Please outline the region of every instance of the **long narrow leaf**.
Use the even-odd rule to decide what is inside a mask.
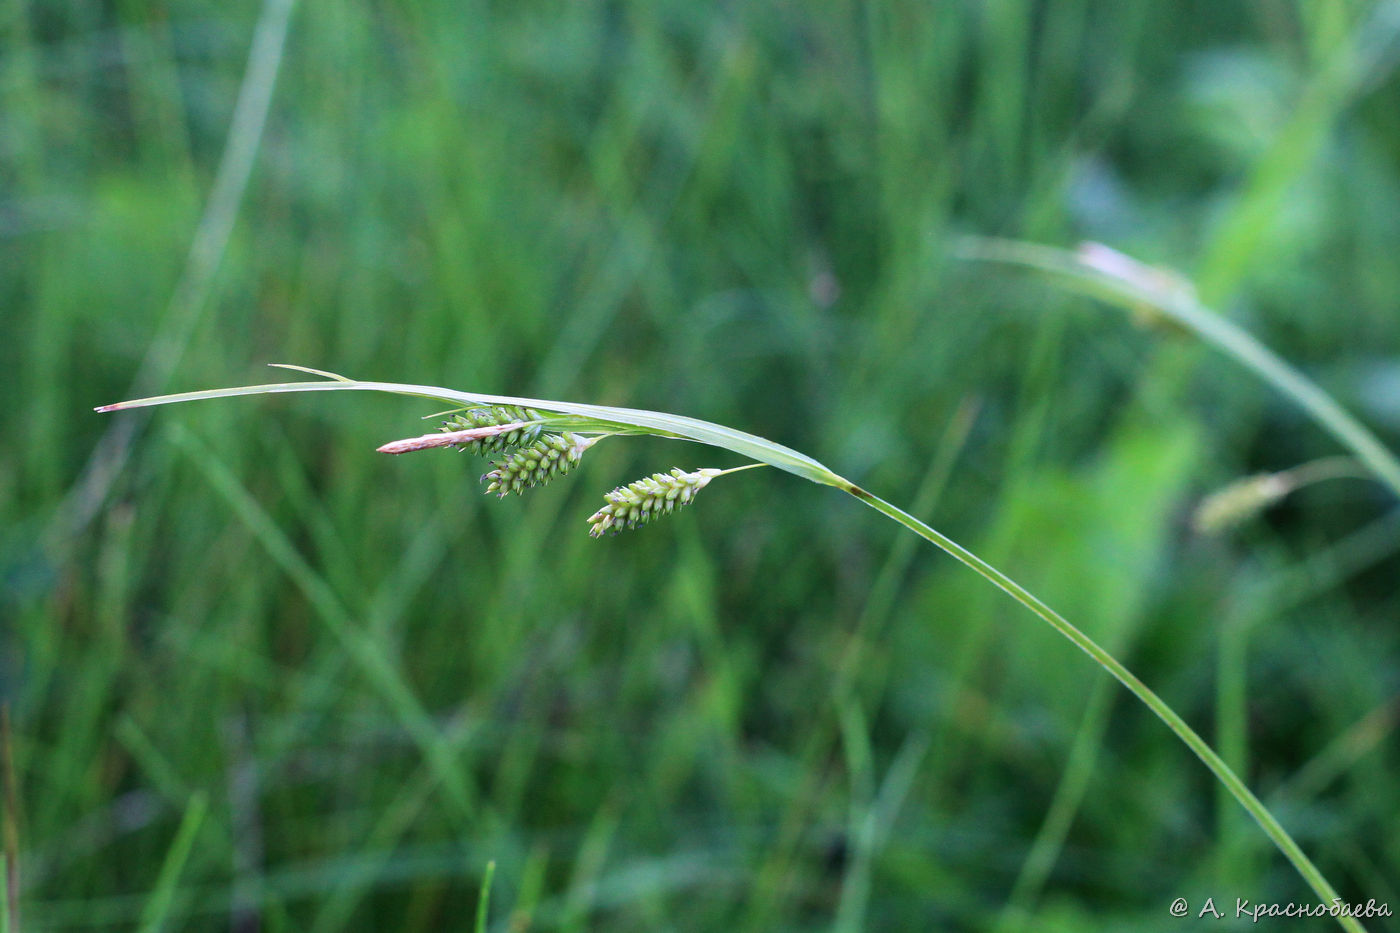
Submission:
[[[434,386],[351,380],[333,374],[296,368],[326,376],[331,381],[280,383],[188,392],[128,401],[97,407],[97,411],[108,412],[207,399],[282,393],[326,391],[374,391],[433,399],[461,406],[490,405],[512,405],[565,414],[618,427],[639,429],[722,448],[821,484],[844,488],[849,484],[838,475],[811,457],[772,441],[718,424],[678,415],[653,411],[518,397],[463,392]]]

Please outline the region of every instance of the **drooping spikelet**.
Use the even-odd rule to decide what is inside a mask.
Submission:
[[[455,432],[483,427],[538,421],[543,417],[537,410],[516,406],[490,406],[492,407],[473,408],[458,414],[443,423],[443,432]],[[457,445],[462,450],[482,455],[529,445],[538,438],[542,429],[542,424],[528,424],[523,427],[504,433],[471,441]]]
[[[715,468],[706,468],[690,473],[674,468],[669,474],[658,473],[623,487],[619,487],[606,494],[607,505],[589,517],[591,537],[599,537],[606,533],[615,533],[625,528],[637,528],[659,515],[669,513],[691,501],[697,492],[723,471]]]
[[[1221,534],[1245,522],[1274,504],[1290,492],[1294,487],[1287,474],[1267,473],[1242,478],[1206,497],[1198,507],[1193,517],[1193,525],[1198,532],[1211,535]]]
[[[488,484],[486,491],[502,497],[511,492],[520,493],[525,489],[546,484],[555,477],[567,473],[577,464],[585,450],[601,438],[585,437],[566,432],[562,434],[541,434],[532,442],[493,464],[495,468],[480,478]]]

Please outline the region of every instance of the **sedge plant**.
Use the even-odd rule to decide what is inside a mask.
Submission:
[[[419,397],[450,405],[440,431],[389,442],[378,449],[385,454],[402,454],[436,448],[457,448],[493,460],[482,480],[488,493],[502,496],[518,494],[569,473],[593,445],[612,437],[649,436],[690,441],[739,455],[750,462],[737,467],[673,468],[615,488],[604,496],[604,504],[587,519],[589,535],[599,537],[641,527],[692,502],[703,489],[722,476],[767,465],[852,496],[947,553],[1023,605],[1120,682],[1175,733],[1260,826],[1326,906],[1341,903],[1336,891],[1273,815],[1216,752],[1176,712],[1103,647],[1010,577],[924,522],[842,476],[804,453],[733,428],[680,415],[646,410],[466,392],[431,386],[354,380],[332,373],[294,365],[272,364],[316,376],[321,380],[234,387],[166,395],[101,406],[97,411],[108,412],[198,400],[281,393],[336,391],[372,391]],[[1339,911],[1338,920],[1348,931],[1364,929],[1355,918]]]

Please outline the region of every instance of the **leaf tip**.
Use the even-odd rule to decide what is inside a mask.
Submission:
[[[269,367],[299,372],[324,378],[332,381],[343,382],[354,382],[347,377],[331,372],[293,364],[277,363],[267,363]]]

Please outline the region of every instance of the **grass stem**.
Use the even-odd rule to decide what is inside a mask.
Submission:
[[[1306,412],[1318,426],[1327,431],[1396,495],[1400,498],[1400,460],[1368,429],[1330,395],[1245,330],[1202,304],[1189,284],[1170,272],[1143,264],[1100,244],[1086,243],[1076,253],[1032,243],[986,238],[966,238],[957,253],[961,258],[1007,263],[1038,269],[1066,277],[1079,292],[1131,309],[1151,308],[1243,365]]]
[[[4,816],[3,820],[4,892],[3,919],[8,933],[17,933],[20,929],[19,803],[19,796],[14,766],[12,736],[9,703],[0,704],[0,779],[3,783]]]
[[[849,484],[845,491],[927,540],[977,573],[1034,613],[1091,658],[1121,683],[1173,731],[1200,759],[1227,790],[1254,819],[1324,903],[1329,905],[1338,900],[1338,895],[1322,874],[1272,814],[1216,752],[1169,706],[1120,662],[1088,636],[1020,585],[970,551],[907,513],[853,484]],[[1338,916],[1338,922],[1349,931],[1363,931],[1364,927],[1352,917]]]

